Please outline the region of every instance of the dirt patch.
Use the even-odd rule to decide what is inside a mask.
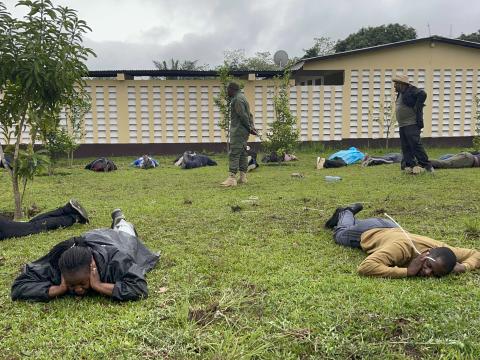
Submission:
[[[421,351],[416,348],[413,344],[406,344],[404,348],[405,354],[414,359],[423,359],[423,355]]]
[[[371,213],[374,215],[384,215],[382,214],[386,213],[386,209],[382,208],[378,209],[376,209]]]
[[[35,216],[39,214],[41,212],[41,208],[39,208],[34,202],[27,210],[26,212],[28,217],[30,218]]]
[[[13,220],[14,216],[14,213],[13,212],[3,211],[5,212],[0,212],[0,216],[4,218],[6,218],[10,220]]]
[[[217,313],[219,310],[219,302],[210,303],[206,308],[189,309],[188,316],[188,320],[197,323],[198,325],[205,326],[211,323],[215,320]]]
[[[232,205],[231,207],[231,211],[234,212],[240,212],[242,209],[242,207],[238,205]]]

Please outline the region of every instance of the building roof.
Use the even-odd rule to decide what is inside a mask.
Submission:
[[[456,39],[447,38],[439,36],[434,35],[429,37],[408,40],[385,44],[380,45],[341,52],[328,55],[312,57],[303,59],[298,62],[294,66],[292,70],[300,69],[305,62],[316,61],[347,56],[355,54],[363,53],[368,52],[407,45],[414,44],[426,41],[435,42],[445,43],[460,46],[472,48],[480,49],[480,43]]]
[[[219,75],[218,71],[212,70],[203,71],[181,70],[90,70],[88,77],[115,77],[121,73],[131,77],[140,76],[167,77],[218,77]],[[229,73],[233,76],[244,76],[250,74],[254,74],[258,77],[269,78],[283,75],[283,70],[275,71],[276,70],[268,71],[246,70],[239,70],[237,71],[232,71]]]

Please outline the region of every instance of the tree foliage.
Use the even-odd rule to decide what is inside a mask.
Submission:
[[[220,87],[220,92],[214,99],[214,103],[218,108],[220,112],[221,116],[219,123],[217,125],[224,131],[227,138],[229,137],[229,132],[231,113],[231,100],[227,92],[227,88],[228,84],[234,80],[233,76],[229,75],[231,70],[228,64],[225,62],[223,66],[219,67],[217,70],[219,75]],[[239,82],[241,89],[245,85],[241,82]]]
[[[33,145],[40,135],[42,128],[58,128],[58,118],[62,109],[68,113],[78,103],[79,99],[88,101],[84,88],[85,84],[82,78],[89,74],[85,62],[89,55],[94,55],[92,50],[82,45],[82,37],[90,29],[84,21],[78,18],[76,12],[68,7],[54,6],[50,0],[20,0],[16,6],[27,7],[27,14],[21,19],[13,18],[2,2],[0,5],[0,75],[0,91],[4,97],[0,104],[0,122],[2,130],[8,132],[4,135],[14,142],[12,168],[8,169],[12,182],[15,204],[15,219],[22,216],[21,209],[22,195],[19,190],[21,133],[26,129],[30,129],[31,142],[30,148],[33,152]],[[0,157],[4,156],[3,149],[0,144]]]
[[[379,124],[379,125],[383,130],[383,135],[385,139],[385,148],[388,149],[389,147],[389,141],[392,136],[397,122],[394,110],[394,102],[393,97],[389,99],[385,98],[379,105],[378,109],[372,108],[370,112],[373,121]]]
[[[458,38],[458,39],[463,40],[475,42],[480,43],[480,30],[477,30],[479,31],[469,34],[464,34],[462,33]]]
[[[278,81],[275,87],[273,100],[275,113],[275,120],[271,123],[264,140],[262,144],[265,151],[269,153],[275,153],[281,158],[287,153],[292,153],[298,144],[299,138],[299,131],[296,127],[297,118],[293,116],[290,110],[290,70],[286,69],[282,77],[276,80]]]
[[[234,50],[228,50],[224,52],[225,58],[225,64],[222,66],[228,66],[232,70],[255,70],[260,71],[277,70],[281,69],[273,61],[273,57],[270,52],[258,52],[252,57],[247,57],[244,49],[236,49]]]
[[[333,54],[335,51],[335,42],[331,39],[327,37],[319,37],[314,39],[314,44],[311,48],[303,49],[305,53],[302,59]]]
[[[394,24],[383,25],[375,27],[368,27],[362,28],[357,32],[350,35],[346,38],[337,42],[335,46],[335,52],[342,52],[356,49],[369,47],[418,38],[415,29],[406,25],[396,23]]]
[[[159,70],[182,70],[199,71],[208,70],[209,64],[199,65],[197,60],[184,60],[181,63],[180,60],[171,58],[169,62],[165,61],[166,60],[160,61],[153,61],[155,67]]]
[[[473,141],[473,146],[474,150],[479,151],[480,151],[480,94],[475,95],[475,125]]]

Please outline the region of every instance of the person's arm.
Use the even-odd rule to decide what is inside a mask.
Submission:
[[[405,258],[409,258],[410,256],[403,247],[393,244],[392,244],[382,249],[375,252],[368,256],[359,266],[357,270],[360,275],[381,277],[398,278],[403,278],[411,275],[406,267],[398,267],[397,264],[402,263]]]
[[[462,272],[475,270],[480,268],[480,252],[472,249],[459,248],[455,247],[449,247],[455,254],[457,258],[457,264],[452,272],[458,272],[458,273]]]
[[[48,290],[48,296],[50,299],[62,296],[67,293],[68,289],[63,276],[61,276],[61,281],[60,285],[51,285]]]
[[[59,285],[55,285],[52,280],[51,271],[45,267],[37,267],[29,265],[26,265],[25,269],[15,280],[11,289],[11,296],[12,300],[48,301],[52,298],[63,295],[66,291],[66,288]]]
[[[110,297],[112,296],[114,285],[113,283],[105,283],[101,281],[95,260],[92,259],[92,262],[90,266],[90,287],[95,291],[103,295]]]
[[[233,109],[240,119],[241,123],[244,127],[250,131],[251,127],[250,126],[250,114],[246,107],[246,104],[241,100],[237,98],[237,99],[234,100],[233,105]]]
[[[418,89],[416,95],[416,102],[414,106],[414,112],[415,110],[417,124],[421,130],[424,126],[423,117],[423,109],[425,101],[427,97],[427,95],[425,91],[421,89]]]
[[[147,284],[145,280],[143,270],[139,268],[137,264],[133,263],[130,259],[125,259],[124,255],[118,254],[123,257],[117,260],[113,259],[111,266],[116,267],[109,270],[112,274],[121,274],[120,278],[113,283],[102,282],[95,264],[91,266],[90,281],[90,285],[93,290],[99,293],[112,298],[112,299],[120,301],[137,300],[148,296],[148,291]]]

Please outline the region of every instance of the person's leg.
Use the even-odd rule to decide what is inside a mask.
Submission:
[[[378,218],[373,218],[362,220],[356,220],[351,210],[347,209],[340,213],[338,225],[334,228],[334,239],[337,244],[355,248],[360,248],[360,242],[362,233],[374,228],[391,228],[396,226],[392,221]]]
[[[337,168],[346,166],[346,164],[343,160],[339,159],[330,160],[326,159],[324,164],[324,168]]]
[[[135,228],[132,224],[128,222],[124,219],[122,219],[117,222],[116,223],[113,228],[115,230],[124,232],[129,234],[133,236],[137,236],[135,229]]]
[[[239,168],[240,172],[246,173],[248,169],[248,155],[245,147],[244,146],[241,150],[240,154],[239,163]]]
[[[405,127],[405,132],[407,136],[407,141],[412,152],[413,156],[421,167],[428,169],[432,166],[429,161],[428,156],[423,146],[420,135],[421,131],[417,125],[410,125]]]
[[[399,131],[400,135],[401,148],[403,160],[402,164],[403,168],[409,167],[411,168],[415,165],[413,155],[409,145],[408,139],[408,135],[406,133],[405,128],[407,127],[400,127]]]
[[[229,155],[229,171],[230,173],[235,175],[239,170],[240,162],[241,155],[243,151],[242,147],[237,146],[233,146],[230,148]]]
[[[75,211],[70,204],[71,203],[67,203],[67,204],[54,210],[40,214],[34,217],[28,221],[33,222],[41,220],[52,217],[56,217],[68,215],[75,213]]]
[[[473,166],[474,162],[474,156],[469,153],[462,152],[462,153],[453,156],[445,160],[431,160],[430,162],[434,168],[469,168]]]
[[[20,237],[56,229],[63,227],[68,227],[76,223],[76,217],[73,215],[65,215],[61,216],[51,217],[33,221],[25,222],[16,222],[4,219],[0,219],[0,240],[13,237]]]

